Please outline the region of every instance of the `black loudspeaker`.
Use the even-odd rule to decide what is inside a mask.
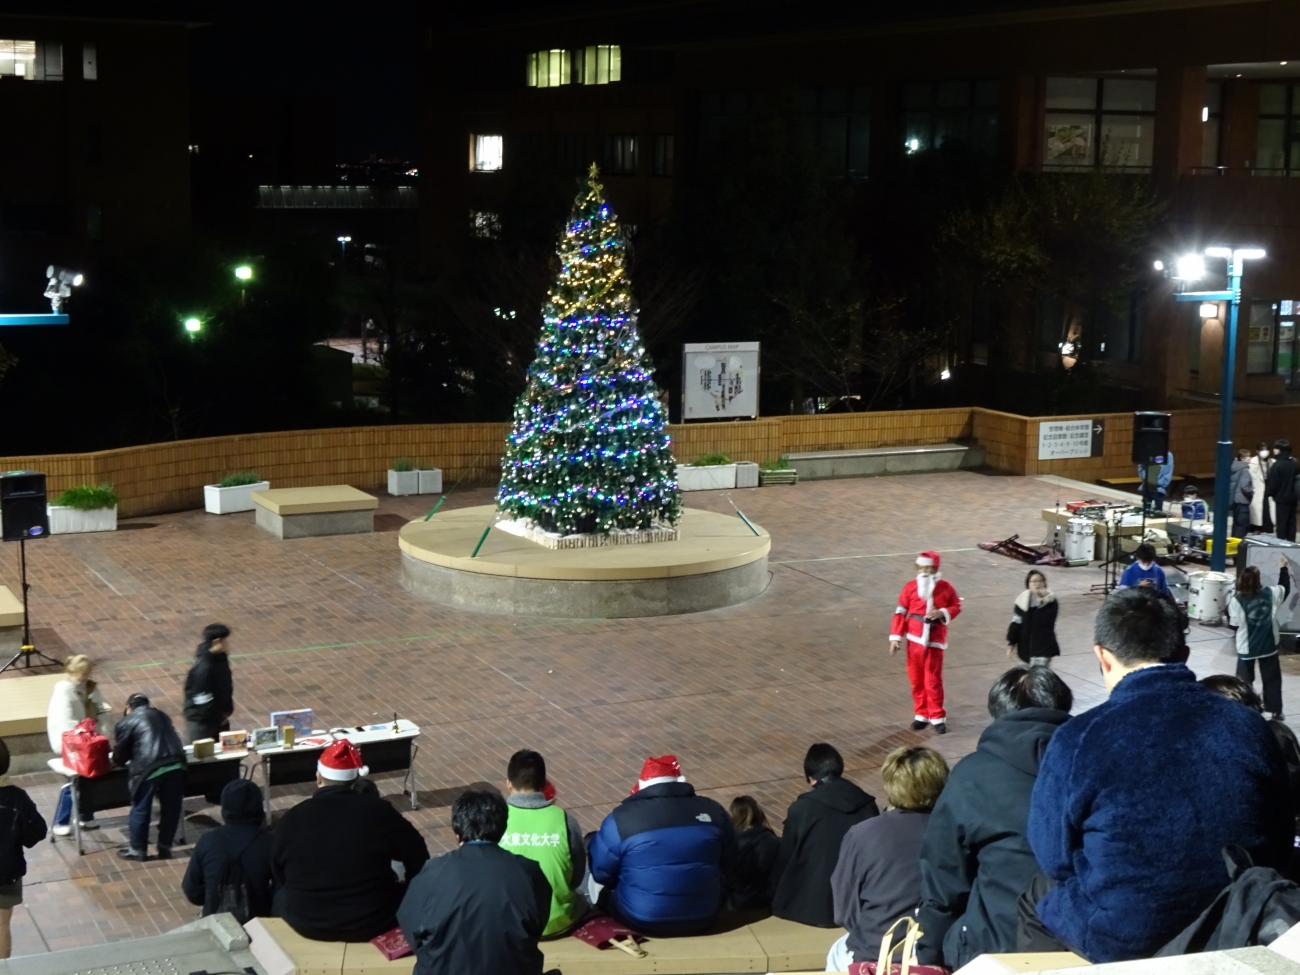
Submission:
[[[30,538],[40,538],[49,535],[45,474],[29,471],[10,471],[0,475],[0,525],[4,541],[17,541]]]
[[[1162,457],[1168,455],[1171,414],[1156,412],[1135,412],[1131,459],[1135,463],[1152,463],[1156,457]]]

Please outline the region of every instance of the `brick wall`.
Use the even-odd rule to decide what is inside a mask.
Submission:
[[[51,496],[78,484],[112,483],[121,497],[120,514],[125,517],[202,507],[202,487],[234,471],[253,470],[277,487],[346,483],[367,490],[383,489],[390,464],[401,456],[442,468],[447,488],[457,483],[493,483],[497,479],[503,443],[510,425],[504,423],[364,427],[254,434],[147,445],[93,453],[0,458],[0,469],[26,468],[46,472]],[[986,448],[989,467],[1017,474],[1057,474],[1092,483],[1099,478],[1135,476],[1130,460],[1132,414],[1107,414],[1103,457],[1039,462],[1036,458],[1039,423],[1051,419],[1087,419],[1091,417],[1030,418],[976,408],[950,409],[764,418],[756,421],[675,425],[670,428],[676,456],[684,462],[720,450],[739,460],[760,461],[796,452],[972,440]],[[1177,411],[1172,422],[1171,445],[1178,475],[1212,472],[1218,431],[1217,409]],[[1248,447],[1286,435],[1300,443],[1300,405],[1296,406],[1240,408],[1235,415],[1234,442]]]

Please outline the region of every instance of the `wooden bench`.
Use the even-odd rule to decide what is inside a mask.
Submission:
[[[51,674],[43,673],[38,675],[8,676],[0,680],[0,734],[11,752],[11,772],[15,774],[44,770],[46,763],[54,754],[49,748],[46,727],[47,712],[55,683],[66,678],[62,673]]]
[[[373,532],[374,511],[378,506],[378,498],[350,486],[338,485],[300,488],[272,489],[252,492],[251,498],[255,506],[257,525],[280,539],[287,539]]]
[[[788,465],[796,470],[799,481],[947,471],[982,467],[987,455],[983,447],[971,444],[946,443],[944,444],[816,451],[787,454]]]
[[[832,943],[844,934],[843,930],[816,928],[771,917],[749,923],[743,915],[724,917],[709,933],[675,938],[651,938],[642,945],[648,956],[640,960],[616,949],[598,950],[571,936],[541,942],[546,970],[558,968],[568,975],[713,975],[717,973],[756,973],[824,970],[826,956]],[[414,965],[413,955],[390,962],[370,943],[317,942],[301,937],[279,918],[256,918],[245,926],[251,938],[250,949],[268,975],[410,975]]]
[[[1123,489],[1127,489],[1131,488],[1136,490],[1141,485],[1141,479],[1135,476],[1133,477],[1120,477],[1100,478],[1096,481],[1100,485]]]

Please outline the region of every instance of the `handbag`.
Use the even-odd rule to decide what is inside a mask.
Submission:
[[[915,944],[923,932],[918,922],[908,914],[894,922],[883,937],[878,961],[872,962],[854,962],[848,966],[849,975],[949,975],[949,970],[943,966],[920,965],[913,963]],[[893,943],[894,931],[901,924],[906,924],[906,935],[897,944]],[[892,963],[891,956],[901,947],[900,962]]]
[[[62,764],[78,775],[89,778],[101,776],[111,771],[109,739],[97,732],[95,719],[87,718],[79,723],[74,730],[62,733]]]
[[[598,949],[603,950],[614,947],[636,958],[645,958],[648,953],[639,944],[646,939],[645,935],[628,928],[607,915],[596,915],[573,932],[573,936]]]

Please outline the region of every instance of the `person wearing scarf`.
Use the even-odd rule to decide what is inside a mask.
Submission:
[[[1031,569],[1026,576],[1026,588],[1015,600],[1012,618],[1007,632],[1008,656],[1017,653],[1027,666],[1050,666],[1051,659],[1061,654],[1055,633],[1055,627],[1060,605],[1049,590],[1044,573],[1037,569]]]
[[[890,654],[895,654],[905,639],[907,647],[907,666],[914,704],[913,730],[919,730],[930,724],[939,735],[947,733],[942,670],[944,653],[947,648],[947,627],[961,611],[961,602],[954,587],[940,575],[940,554],[934,551],[926,551],[917,556],[918,575],[902,588],[893,619],[890,638]]]

